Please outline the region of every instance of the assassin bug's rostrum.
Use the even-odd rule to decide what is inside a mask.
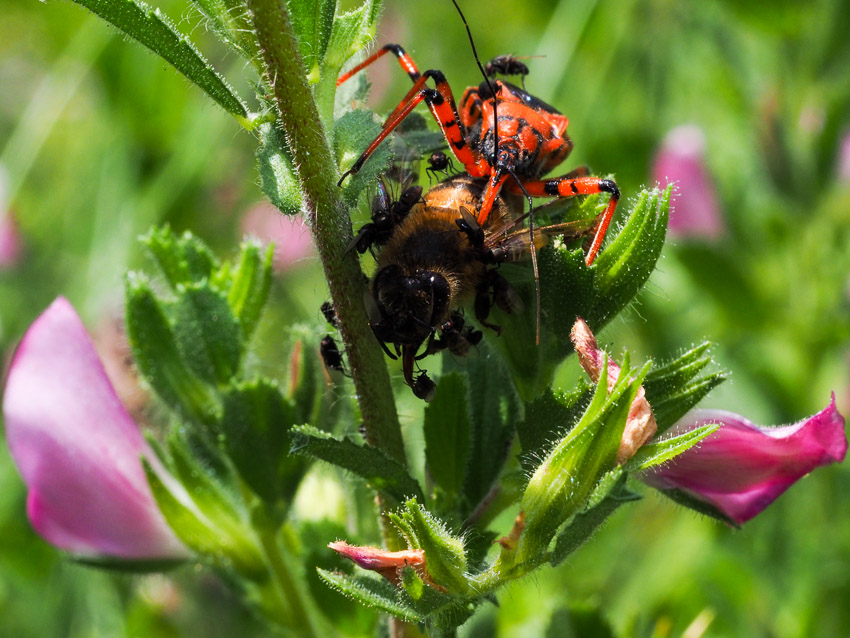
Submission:
[[[415,84],[386,119],[381,132],[342,177],[340,183],[349,175],[357,173],[373,152],[416,106],[424,100],[441,129],[453,154],[471,176],[488,179],[476,216],[479,226],[485,223],[496,198],[503,187],[511,192],[531,197],[552,197],[563,198],[600,193],[610,193],[608,205],[601,216],[585,259],[588,266],[595,260],[619,200],[619,189],[613,180],[588,175],[584,167],[561,176],[545,179],[541,177],[564,161],[574,146],[566,133],[568,119],[553,107],[510,83],[493,79],[465,90],[458,109],[450,85],[440,70],[420,72],[410,56],[398,44],[388,44],[340,77],[336,84],[341,84],[388,53],[395,55],[400,65]],[[434,88],[425,86],[429,79],[433,80]]]

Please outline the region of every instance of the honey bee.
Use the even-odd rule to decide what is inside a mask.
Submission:
[[[463,357],[484,335],[464,320],[463,307],[471,303],[476,320],[481,325],[500,334],[501,327],[487,321],[494,304],[507,313],[521,311],[522,302],[509,283],[497,270],[498,264],[531,258],[532,242],[535,250],[542,248],[551,236],[578,237],[593,231],[595,220],[576,221],[535,228],[533,235],[522,225],[528,215],[523,215],[522,199],[505,192],[496,198],[490,215],[482,227],[475,218],[488,181],[464,173],[448,178],[428,190],[382,238],[375,273],[370,282],[365,301],[372,330],[387,354],[394,359],[400,357],[405,381],[417,396],[429,402],[437,388],[424,371],[417,370],[417,362],[428,355],[444,350]],[[367,242],[362,232],[357,236]]]

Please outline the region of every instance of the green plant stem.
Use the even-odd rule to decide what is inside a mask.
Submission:
[[[247,0],[266,69],[266,79],[272,90],[280,116],[280,120],[302,187],[303,206],[320,256],[338,317],[368,441],[401,462],[405,462],[404,447],[388,374],[381,350],[370,331],[363,301],[364,277],[357,261],[346,249],[352,237],[351,223],[346,209],[338,197],[338,171],[311,92],[306,80],[296,38],[283,0]]]
[[[304,594],[306,583],[297,583],[283,555],[283,551],[277,540],[275,530],[270,528],[263,527],[257,531],[270,574],[275,585],[287,608],[290,627],[297,630],[299,636],[306,638],[317,638],[328,634],[319,631],[315,624],[315,620],[308,608],[308,603]]]

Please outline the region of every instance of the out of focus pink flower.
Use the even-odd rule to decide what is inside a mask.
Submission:
[[[274,265],[277,271],[284,271],[296,267],[315,254],[315,250],[309,230],[300,216],[284,215],[268,202],[255,204],[243,217],[241,226],[244,234],[254,237],[265,243],[275,243]]]
[[[9,195],[9,179],[3,166],[0,164],[0,269],[5,269],[13,267],[18,263],[23,252],[23,243],[17,223],[10,208]]]
[[[699,410],[686,415],[669,433],[676,435],[707,424],[719,424],[720,428],[696,446],[677,456],[668,463],[648,471],[642,478],[646,483],[661,490],[679,490],[714,507],[736,523],[741,524],[756,516],[794,483],[817,467],[842,461],[846,455],[847,443],[842,415],[836,410],[834,394],[830,405],[820,412],[793,425],[774,427],[761,427],[734,413],[716,410]]]
[[[838,176],[839,180],[845,183],[850,183],[850,130],[844,132],[844,134],[840,142],[839,148],[838,167]]]
[[[27,485],[27,512],[34,529],[52,545],[86,558],[114,558],[134,560],[171,560],[190,556],[169,527],[152,497],[142,464],[143,457],[168,485],[173,483],[117,397],[79,317],[66,299],[60,297],[33,323],[19,345],[10,366],[3,401],[6,434],[11,454]]]
[[[724,224],[713,182],[704,161],[705,138],[700,128],[694,125],[683,125],[670,131],[664,140],[653,162],[652,179],[663,186],[674,184],[668,231],[674,236],[712,239],[721,236],[724,231]]]

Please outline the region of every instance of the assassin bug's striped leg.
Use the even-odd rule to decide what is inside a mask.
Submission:
[[[597,224],[593,240],[585,258],[586,265],[590,266],[594,261],[599,251],[616,208],[620,195],[619,189],[613,180],[587,176],[575,177],[575,172],[562,176],[546,180],[523,182],[524,191],[533,197],[558,197],[562,198],[601,193],[605,192],[611,194],[608,203]]]
[[[417,105],[424,100],[441,129],[454,155],[465,167],[468,172],[478,177],[489,175],[490,171],[489,163],[468,147],[465,137],[466,130],[458,114],[456,103],[450,86],[443,73],[437,70],[428,70],[420,74],[415,64],[402,47],[396,44],[388,44],[338,79],[337,85],[347,80],[354,74],[377,60],[388,52],[395,54],[402,68],[414,82],[413,86],[385,121],[381,132],[350,168],[340,179],[339,184],[349,175],[356,174],[375,150],[386,138]],[[426,87],[427,79],[433,79],[436,88]]]

